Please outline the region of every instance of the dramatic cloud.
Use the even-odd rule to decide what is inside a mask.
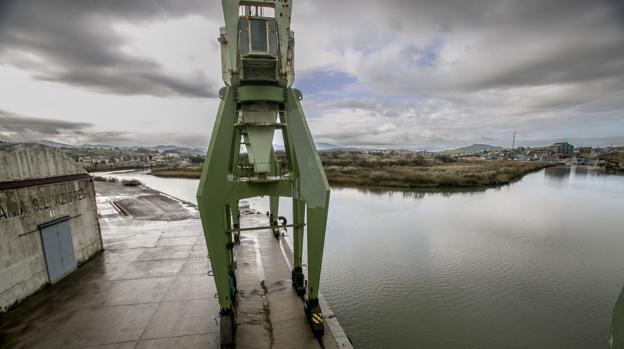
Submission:
[[[124,131],[95,131],[93,123],[60,121],[44,118],[24,116],[0,110],[0,140],[15,142],[37,140],[45,140],[72,145],[85,144],[109,144],[123,146],[174,144],[191,145],[196,144],[203,145],[208,143],[208,135],[202,134],[182,134],[170,132],[152,133],[147,133]]]
[[[429,2],[389,0],[384,2],[320,1],[305,4],[305,16],[296,17],[297,51],[299,68],[303,65],[308,71],[298,83],[304,91],[309,87],[315,89],[316,81],[325,81],[328,74],[342,78],[352,76],[347,84],[327,85],[327,93],[309,96],[305,105],[315,118],[312,122],[313,132],[325,141],[338,144],[392,146],[453,146],[486,140],[507,146],[514,130],[520,131],[518,136],[533,139],[578,138],[624,135],[624,24],[621,1],[504,1],[482,0],[466,2],[444,1]]]
[[[617,0],[480,0],[470,1],[374,0],[312,1],[294,0],[293,23],[296,40],[296,86],[304,92],[303,104],[316,141],[342,145],[425,148],[460,146],[476,142],[508,146],[515,130],[521,145],[565,139],[582,139],[602,146],[624,136],[624,4]],[[54,1],[19,0],[0,4],[0,73],[12,73],[10,83],[25,89],[20,92],[0,86],[0,91],[12,97],[0,102],[0,108],[24,114],[62,119],[69,110],[72,121],[90,122],[94,127],[74,130],[78,137],[107,143],[126,144],[130,142],[150,144],[179,142],[184,145],[205,146],[218,102],[215,96],[220,84],[220,58],[215,38],[223,21],[219,0]],[[49,101],[44,94],[52,90],[49,83],[71,95],[84,96],[75,90],[97,91],[79,107],[66,107],[81,102],[80,98]],[[44,86],[38,96],[22,86]],[[110,119],[103,111],[113,105]]]
[[[83,135],[85,129],[91,127],[92,123],[80,122],[73,122],[59,121],[50,119],[27,117],[0,110],[0,136],[8,140],[41,139],[40,137],[52,137],[60,135],[66,132],[71,132],[77,135]]]
[[[115,26],[124,23],[146,23],[188,16],[197,13],[205,16],[209,15],[207,1],[67,1],[22,0],[3,2],[0,8],[0,58],[2,62],[26,69],[37,79],[60,82],[71,85],[84,87],[104,92],[125,95],[147,94],[157,96],[178,95],[196,97],[214,97],[216,89],[202,70],[188,71],[182,76],[169,71],[152,58],[127,52],[125,38]]]

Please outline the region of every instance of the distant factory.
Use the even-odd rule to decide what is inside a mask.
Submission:
[[[96,253],[102,250],[102,246],[94,188],[90,175],[72,159],[62,152],[46,146],[31,144],[0,144],[0,312],[5,311],[49,283],[54,283],[70,273]]]

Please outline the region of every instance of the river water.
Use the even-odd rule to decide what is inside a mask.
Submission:
[[[438,191],[424,192],[333,188],[326,240],[321,290],[356,347],[361,348],[606,348],[612,308],[624,283],[624,177],[605,175],[598,171],[584,168],[559,167],[546,169],[526,176],[520,181],[500,188],[466,192]],[[116,173],[119,178],[137,178],[151,187],[194,203],[198,180],[157,178],[143,173]],[[268,199],[253,199],[250,204],[263,211],[268,208]],[[290,203],[282,199],[283,214],[290,218]]]

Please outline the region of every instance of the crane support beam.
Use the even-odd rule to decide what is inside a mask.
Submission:
[[[197,194],[199,209],[216,285],[221,315],[221,347],[233,347],[235,343],[237,290],[235,244],[240,243],[240,234],[255,227],[241,227],[239,201],[246,198],[261,196],[269,196],[269,225],[278,241],[286,224],[285,219],[279,215],[279,197],[290,197],[293,201],[293,215],[294,263],[292,274],[293,289],[304,298],[304,311],[313,333],[320,337],[324,332],[324,320],[319,303],[319,289],[330,194],[330,189],[301,105],[302,93],[292,88],[294,77],[294,35],[290,29],[292,0],[266,1],[222,0],[225,24],[220,33],[223,79],[226,86],[218,93],[221,101],[213,129]],[[278,128],[283,136],[285,152],[277,154],[272,145]],[[307,230],[307,284],[304,275],[302,255]],[[268,15],[267,7],[273,9],[272,16]]]

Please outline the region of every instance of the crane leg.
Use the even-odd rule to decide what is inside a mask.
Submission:
[[[299,296],[303,296],[306,290],[304,280],[304,276],[302,266],[303,239],[304,233],[305,206],[305,202],[304,202],[295,198],[293,200],[293,225],[294,259],[294,263],[292,273],[292,283]]]
[[[280,235],[280,230],[278,225],[279,205],[279,196],[269,196],[270,206],[270,226],[275,238],[279,239]],[[280,176],[280,165],[275,152],[272,148],[270,158],[270,176]]]
[[[226,239],[227,259],[227,267],[229,276],[230,288],[230,293],[232,302],[235,307],[236,305],[236,294],[237,286],[235,270],[236,270],[236,263],[234,257],[234,253],[233,249],[234,247],[232,229],[232,215],[231,206],[227,205],[225,208],[226,224],[226,231],[225,235]]]
[[[280,235],[280,230],[278,224],[278,215],[279,201],[279,197],[277,196],[271,196],[269,197],[270,205],[270,223],[271,229],[275,237],[279,239]]]
[[[613,310],[611,327],[610,331],[609,346],[610,349],[620,349],[624,348],[624,287],[620,294],[615,306]]]
[[[295,186],[294,198],[301,200],[305,202],[307,217],[307,227],[308,281],[307,296],[304,309],[310,325],[315,336],[322,336],[324,332],[324,320],[318,300],[325,233],[327,220],[330,189],[319,157],[302,110],[300,102],[302,96],[300,92],[292,89],[287,90],[286,114],[288,127],[287,137],[294,154],[296,172],[298,176]]]
[[[241,232],[236,229],[240,229],[240,214],[239,201],[234,201],[231,206],[231,212],[233,228],[233,233],[234,243],[236,244],[240,244],[240,233]]]
[[[328,206],[323,207],[307,208],[307,216],[308,220],[307,229],[308,259],[308,293],[305,308],[307,314],[313,331],[315,335],[319,336],[324,334],[324,321],[318,299],[323,252],[326,224],[327,220]]]
[[[221,341],[222,347],[228,347],[228,345],[233,345],[235,326],[236,280],[234,275],[232,251],[229,247],[231,244],[231,233],[227,233],[229,224],[227,224],[230,218],[226,211],[228,211],[226,206],[209,205],[202,207],[201,211],[202,221],[211,263],[211,267],[217,291],[220,307],[220,323]]]
[[[234,127],[236,115],[236,104],[234,100],[234,94],[231,88],[227,87],[221,90],[219,94],[222,99],[216,119],[197,194],[197,199],[204,233],[211,263],[212,271],[217,291],[220,308],[221,347],[233,347],[235,327],[236,281],[234,275],[235,264],[232,253],[231,216],[230,205],[232,201],[231,196],[233,185],[228,178],[231,153],[223,149],[234,149]]]

